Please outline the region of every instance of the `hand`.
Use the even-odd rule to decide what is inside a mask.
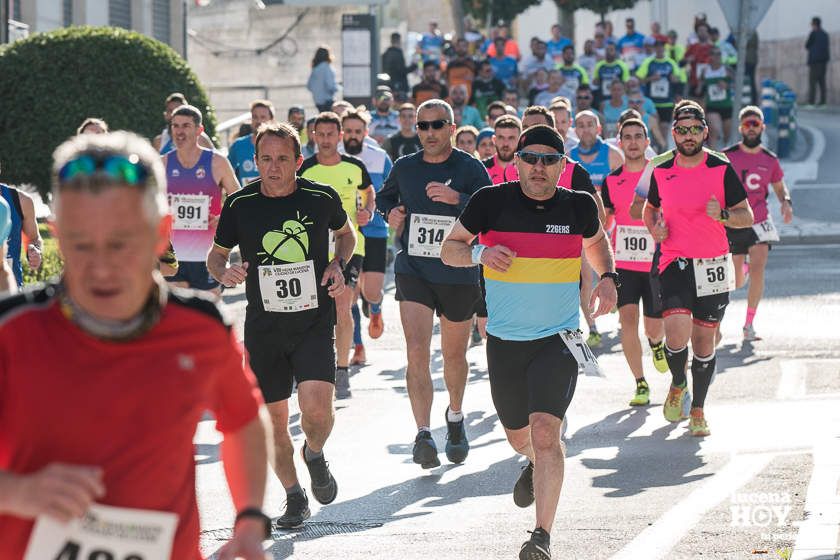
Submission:
[[[17,484],[14,485],[12,494],[6,498],[8,509],[14,516],[26,519],[33,519],[40,515],[45,514],[63,522],[82,517],[95,500],[105,495],[105,489],[102,477],[102,469],[98,467],[52,463],[37,472],[19,476]]]
[[[270,558],[264,551],[262,545],[265,536],[264,533],[265,528],[262,521],[254,519],[242,519],[235,525],[235,532],[233,538],[220,548],[217,555],[218,560],[232,560],[241,558],[247,560],[266,560]]]
[[[339,265],[339,261],[334,259],[329,264],[325,270],[321,282],[321,286],[328,286],[328,294],[330,297],[335,298],[343,292],[346,286],[345,285],[344,272]]]
[[[712,219],[718,221],[720,220],[722,207],[716,197],[713,194],[708,201],[706,205],[706,214]]]
[[[363,227],[367,225],[371,221],[372,217],[372,212],[366,208],[362,208],[357,211],[357,224],[359,227]]]
[[[232,288],[239,284],[243,283],[246,279],[247,275],[247,271],[249,264],[248,262],[243,262],[242,265],[233,265],[226,269],[221,279],[221,282],[225,287]]]
[[[406,210],[404,206],[401,205],[394,208],[389,212],[388,217],[388,222],[389,226],[398,231],[403,225],[406,217]]]
[[[661,243],[663,241],[668,237],[669,231],[667,226],[661,216],[657,222],[654,226],[652,233],[651,231],[653,237],[656,241]]]
[[[615,306],[617,302],[617,292],[615,282],[610,278],[602,278],[596,285],[590,298],[589,306],[593,318],[609,313]],[[598,301],[598,307],[595,306],[596,298]]]
[[[208,219],[208,229],[215,230],[219,222],[220,216],[221,215],[215,215],[211,214]]]
[[[781,206],[781,210],[783,218],[783,222],[787,224],[791,223],[793,218],[793,212],[792,205],[787,201],[783,201]]]
[[[427,184],[426,189],[426,194],[432,201],[439,202],[451,205],[457,205],[460,201],[460,193],[451,188],[447,185],[443,183],[432,181]]]
[[[37,270],[40,266],[42,261],[42,257],[40,248],[33,244],[29,244],[27,251],[27,255],[29,267],[32,270]]]
[[[499,272],[506,272],[512,264],[515,257],[516,253],[507,247],[500,245],[486,248],[481,255],[481,260],[482,264],[490,268]]]

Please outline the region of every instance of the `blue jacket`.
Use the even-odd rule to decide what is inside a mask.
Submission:
[[[828,62],[830,58],[829,51],[829,35],[822,29],[818,29],[809,34],[805,47],[808,51],[807,64],[823,63]]]

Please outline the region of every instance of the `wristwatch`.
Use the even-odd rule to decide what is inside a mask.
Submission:
[[[609,271],[604,273],[599,277],[602,279],[606,278],[610,278],[614,283],[617,289],[618,288],[619,288],[621,284],[619,280],[619,275],[615,272],[611,272]]]
[[[791,208],[793,207],[792,202],[792,200],[790,196],[785,196],[783,200],[783,202],[787,202],[790,206]]]
[[[242,510],[236,516],[234,526],[243,518],[252,518],[261,520],[264,523],[265,531],[264,537],[266,540],[272,538],[272,522],[270,517],[268,516],[258,508],[254,507],[250,507]]]
[[[730,213],[728,209],[726,208],[721,208],[720,215],[718,221],[722,223],[727,221],[730,217]]]
[[[344,271],[345,267],[346,267],[346,263],[344,259],[338,256],[337,255],[334,259],[339,265],[341,270]]]

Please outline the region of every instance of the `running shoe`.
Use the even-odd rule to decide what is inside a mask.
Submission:
[[[550,536],[546,531],[541,528],[537,528],[531,532],[531,538],[523,544],[520,550],[519,557],[520,560],[551,560],[550,547]]]
[[[284,513],[275,522],[275,526],[279,529],[297,529],[303,527],[304,521],[310,518],[311,514],[308,504],[308,499],[304,490],[299,493],[288,494]]]
[[[369,335],[371,339],[377,339],[381,337],[384,331],[384,322],[382,316],[382,312],[378,313],[371,313],[370,318],[368,330]]]
[[[514,502],[518,507],[523,508],[530,506],[535,500],[533,484],[533,463],[529,461],[527,465],[522,467],[522,471],[513,488],[513,498]]]
[[[664,418],[670,422],[677,422],[688,417],[690,406],[691,396],[687,387],[682,388],[672,385],[671,386],[663,407]]]
[[[710,431],[704,416],[703,409],[695,407],[691,409],[690,414],[689,424],[688,428],[691,436],[698,437],[705,437],[710,435]]]
[[[667,373],[669,369],[665,353],[664,341],[660,341],[657,345],[651,346],[653,361],[656,370],[662,373]]]
[[[318,502],[325,505],[333,502],[337,495],[337,483],[329,469],[329,464],[325,459],[323,454],[319,457],[311,460],[307,460],[305,451],[308,445],[305,440],[301,453],[310,475],[311,483],[311,491]]]
[[[361,309],[362,313],[366,318],[370,318],[370,305],[368,301],[363,297],[361,298],[362,302]]]
[[[762,338],[756,335],[755,329],[752,325],[748,325],[743,327],[743,340],[746,342],[760,341]]]
[[[601,334],[594,330],[590,330],[590,333],[587,339],[587,345],[590,347],[600,347],[602,340]]]
[[[424,430],[419,432],[416,437],[413,449],[413,461],[418,464],[424,469],[429,469],[437,467],[441,464],[438,458],[438,452],[434,441],[430,432]]]
[[[634,396],[629,403],[630,406],[645,406],[649,404],[650,400],[650,389],[648,383],[645,381],[641,381],[636,383],[636,390]]]
[[[347,368],[337,368],[336,372],[335,391],[336,399],[341,400],[351,398],[352,394],[350,389],[349,374]]]
[[[457,422],[452,422],[448,421],[448,415],[449,407],[447,407],[445,416],[447,427],[447,432],[445,450],[446,455],[449,461],[453,463],[463,463],[467,456],[469,451],[469,443],[465,431],[464,420]]]
[[[360,366],[366,364],[366,355],[365,348],[363,344],[356,344],[354,347],[354,352],[351,360],[350,365]]]

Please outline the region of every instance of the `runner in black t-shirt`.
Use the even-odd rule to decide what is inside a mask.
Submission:
[[[207,259],[208,269],[219,282],[229,287],[245,282],[247,301],[244,340],[251,367],[257,377],[274,426],[276,472],[287,493],[286,512],[276,521],[280,528],[299,527],[310,514],[306,494],[300,487],[294,465],[293,446],[288,428],[289,417],[288,402],[295,380],[300,401],[310,403],[308,407],[301,406],[305,436],[302,455],[310,473],[313,495],[322,505],[332,502],[337,494],[337,485],[324,459],[323,448],[332,428],[335,373],[335,355],[333,333],[335,322],[334,299],[345,289],[343,268],[355,248],[356,237],[337,192],[331,187],[296,177],[296,172],[303,161],[297,132],[288,124],[266,123],[258,131],[255,142],[257,166],[261,178],[226,199],[218,224],[213,247]],[[229,253],[238,244],[242,257],[242,265],[228,266]],[[336,232],[336,258],[328,260],[329,229]]]

